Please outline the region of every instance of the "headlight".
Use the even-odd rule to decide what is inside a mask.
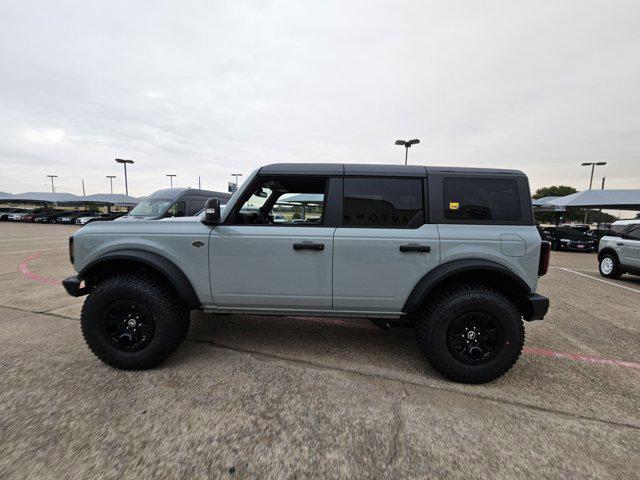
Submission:
[[[568,239],[560,239],[560,242],[566,243],[570,243],[570,240]]]

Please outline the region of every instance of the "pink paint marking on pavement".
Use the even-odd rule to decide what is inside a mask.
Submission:
[[[590,364],[599,364],[615,366],[640,370],[640,363],[620,360],[597,357],[589,355],[559,352],[550,350],[533,347],[523,347],[523,353],[536,356],[541,356],[580,362]],[[45,277],[30,271],[28,266],[30,262],[40,257],[43,252],[38,252],[22,260],[18,268],[21,273],[28,278],[41,283],[54,286],[59,286],[62,280]],[[319,318],[315,320],[324,323],[333,323],[339,325],[350,325],[349,323],[333,319]]]
[[[29,270],[29,263],[34,260],[38,258],[42,255],[41,251],[22,260],[18,267],[18,269],[23,275],[32,280],[45,284],[55,286],[59,286],[62,280],[50,278],[42,276]]]
[[[640,370],[640,363],[620,360],[597,357],[589,355],[560,352],[532,347],[524,347],[523,352],[527,354],[563,359],[591,364],[600,364],[616,366]]]

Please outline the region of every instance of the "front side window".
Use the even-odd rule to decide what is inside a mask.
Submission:
[[[444,179],[443,187],[444,193],[444,215],[446,220],[497,221],[520,221],[521,215],[520,200],[516,181],[511,179],[467,178],[450,177]]]
[[[252,190],[250,195],[241,205],[234,216],[234,223],[240,224],[263,225],[313,226],[324,224],[325,199],[326,179],[275,177],[271,177],[260,180]]]
[[[344,178],[343,225],[354,227],[405,228],[416,228],[424,223],[423,198],[422,181],[418,179],[364,178]]]

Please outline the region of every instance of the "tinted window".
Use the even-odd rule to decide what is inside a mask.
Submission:
[[[196,215],[199,211],[203,209],[206,201],[210,197],[206,197],[190,197],[188,200],[188,204],[187,215],[192,216]]]
[[[422,181],[418,179],[347,178],[346,178],[344,182],[343,225],[347,226],[368,227],[386,227],[395,228],[418,227],[424,223]]]
[[[302,179],[283,177],[268,177],[258,182],[252,190],[251,194],[241,205],[236,214],[235,222],[242,224],[268,225],[311,226],[324,224],[324,211],[326,179]]]
[[[175,202],[167,211],[166,216],[169,217],[181,217],[185,216],[185,202],[181,201],[179,202]]]
[[[625,238],[633,240],[640,240],[640,225],[631,225],[625,234]]]
[[[496,221],[517,221],[521,219],[520,200],[516,181],[509,179],[465,178],[458,178],[450,177],[443,180],[445,218],[451,220]]]
[[[627,225],[612,225],[607,235],[609,236],[620,237],[625,233],[623,232],[627,229]]]

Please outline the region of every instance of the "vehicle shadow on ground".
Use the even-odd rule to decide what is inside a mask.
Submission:
[[[192,322],[188,340],[209,343],[215,346],[256,354],[268,355],[287,360],[310,363],[319,366],[365,373],[377,373],[390,372],[442,379],[421,354],[417,346],[413,328],[394,328],[383,330],[364,319],[348,319],[232,315],[209,315],[196,312],[192,314]]]
[[[583,416],[633,423],[638,411],[632,399],[636,393],[636,387],[629,381],[626,369],[615,369],[610,366],[565,361],[532,355],[522,355],[513,369],[493,382],[477,385],[465,385],[449,381],[434,370],[419,350],[413,328],[394,328],[384,331],[364,319],[283,317],[236,315],[209,315],[194,311],[186,344],[167,362],[166,367],[182,369],[186,365],[211,362],[215,366],[216,352],[209,353],[196,345],[208,345],[248,355],[257,360],[289,364],[294,367],[333,370],[355,375],[364,375],[374,382],[381,380],[400,381],[416,385],[478,396],[493,400],[533,405],[541,409],[554,408],[571,416],[578,410]],[[606,392],[594,400],[593,390],[604,386]],[[542,334],[533,330],[533,336]]]

